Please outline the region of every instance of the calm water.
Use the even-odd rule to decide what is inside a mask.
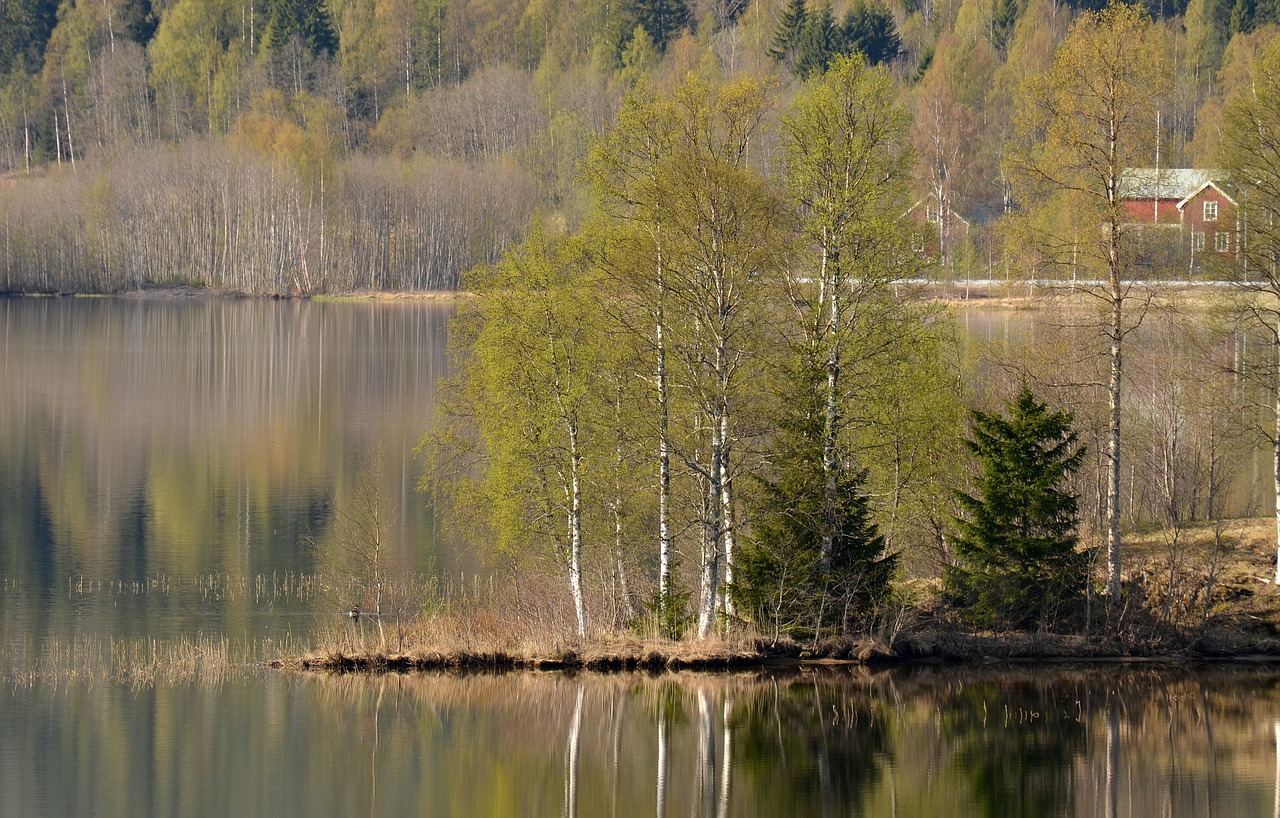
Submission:
[[[215,685],[0,687],[0,816],[272,815],[591,816],[1279,815],[1280,668],[1117,668],[914,669],[793,675],[650,676],[298,677],[248,670]],[[50,645],[86,640],[219,635],[247,645],[306,634],[337,615],[340,602],[306,583],[333,555],[334,510],[349,501],[361,473],[376,465],[378,493],[395,509],[389,560],[406,574],[471,570],[464,557],[439,540],[431,508],[415,488],[420,468],[411,451],[432,408],[434,383],[447,366],[444,338],[449,306],[216,300],[0,299],[0,659],[37,656]]]
[[[551,674],[455,677],[290,677],[270,675],[216,687],[0,690],[0,816],[395,816],[805,816],[1272,816],[1277,810],[1280,673],[1271,670],[1013,669],[965,671],[934,668],[872,673],[853,671],[785,676],[566,676]]]
[[[63,299],[0,299],[0,639],[30,642],[93,635],[165,637],[213,632],[247,643],[291,633],[305,637],[316,613],[334,614],[346,600],[318,599],[297,587],[298,579],[317,573],[332,551],[333,512],[351,497],[359,474],[377,464],[380,493],[393,513],[386,558],[397,570],[409,573],[458,568],[448,551],[437,547],[433,515],[415,486],[421,470],[412,451],[432,410],[433,385],[446,365],[444,334],[451,307],[441,305],[280,302],[260,300]]]

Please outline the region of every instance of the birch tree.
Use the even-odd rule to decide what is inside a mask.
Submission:
[[[567,580],[579,637],[587,636],[589,625],[584,578],[586,455],[593,429],[587,419],[602,361],[590,297],[589,266],[569,239],[550,239],[536,227],[528,242],[491,267],[479,269],[466,284],[477,292],[478,300],[456,326],[463,346],[458,399],[449,404],[456,415],[441,418],[437,433],[425,442],[438,473],[449,471],[446,460],[461,456],[460,464],[440,486],[455,509],[477,520],[501,550],[514,559],[549,560],[553,571]],[[462,427],[475,429],[475,439],[447,435]]]
[[[1015,223],[1041,263],[1051,269],[1071,269],[1072,280],[1101,282],[1079,288],[1097,300],[1103,314],[1099,323],[1107,346],[1106,528],[1108,595],[1119,600],[1122,574],[1120,525],[1121,453],[1121,409],[1125,340],[1141,321],[1152,292],[1137,281],[1139,229],[1125,220],[1121,197],[1121,177],[1127,168],[1149,164],[1157,112],[1170,75],[1164,32],[1137,6],[1118,4],[1077,18],[1047,74],[1031,79],[1025,86],[1025,103],[1015,123],[1015,138],[1006,160],[1017,199],[1024,209]],[[1060,219],[1038,218],[1068,204],[1076,216],[1076,229],[1062,232]]]
[[[1269,435],[1273,454],[1273,473],[1276,502],[1277,548],[1276,582],[1280,585],[1280,39],[1273,39],[1265,47],[1253,69],[1253,81],[1240,88],[1227,104],[1223,134],[1223,167],[1242,189],[1238,219],[1242,232],[1237,241],[1237,257],[1240,264],[1240,286],[1252,296],[1243,304],[1243,312],[1250,322],[1264,332],[1270,343],[1269,360],[1259,370],[1268,379],[1275,416],[1275,430]]]
[[[755,345],[768,314],[764,299],[781,241],[782,215],[773,186],[750,164],[750,148],[770,103],[766,87],[755,81],[740,81],[715,89],[693,75],[672,94],[661,95],[642,87],[630,96],[615,128],[597,147],[592,160],[593,177],[612,225],[604,258],[629,312],[624,321],[648,337],[657,420],[656,443],[659,501],[660,619],[669,621],[675,534],[671,508],[673,465],[678,463],[695,485],[699,508],[693,515],[699,540],[698,633],[707,637],[714,626],[723,583],[731,577],[736,531],[733,480],[738,469],[736,415],[750,370],[760,362]],[[687,423],[679,431],[671,428],[671,407],[677,398],[686,408]],[[643,314],[643,329],[633,319]]]
[[[771,185],[750,166],[750,149],[770,102],[764,85],[747,79],[712,90],[700,78],[692,77],[676,93],[675,104],[679,125],[667,168],[675,193],[667,210],[675,246],[671,269],[677,284],[671,292],[679,318],[673,323],[672,353],[680,370],[680,385],[696,408],[695,426],[701,433],[701,445],[681,453],[682,460],[698,481],[703,497],[699,526],[702,536],[697,628],[699,637],[709,637],[715,623],[722,583],[731,582],[737,531],[734,480],[737,470],[738,412],[747,400],[746,386],[764,351],[759,342],[770,315],[766,300],[772,271],[778,268],[783,212]]]
[[[603,248],[602,265],[617,286],[622,323],[638,337],[646,339],[650,355],[650,370],[640,375],[651,382],[653,392],[657,501],[658,593],[655,606],[661,629],[670,629],[673,618],[674,533],[671,508],[672,496],[669,348],[670,344],[669,305],[671,240],[666,212],[671,194],[665,164],[677,132],[675,107],[642,83],[627,99],[614,127],[594,148],[587,171],[609,224],[598,245]]]
[[[784,280],[794,309],[793,353],[800,362],[796,371],[823,370],[824,378],[815,386],[822,399],[821,465],[825,487],[821,506],[825,509],[820,544],[820,562],[829,564],[837,529],[836,510],[842,506],[837,493],[851,471],[846,437],[851,389],[847,379],[873,359],[886,357],[909,333],[909,310],[894,299],[889,285],[911,269],[913,255],[903,242],[908,230],[903,223],[910,158],[902,149],[910,118],[894,101],[893,83],[884,69],[869,69],[860,55],[839,58],[820,82],[805,90],[784,120],[785,170],[790,196],[798,213],[804,250]]]

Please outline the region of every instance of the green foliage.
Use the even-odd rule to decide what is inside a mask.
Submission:
[[[825,2],[817,13],[808,15],[801,37],[796,58],[796,72],[804,78],[825,72],[835,52],[838,42],[838,36],[834,16],[829,2]]]
[[[54,28],[59,4],[56,0],[10,0],[0,4],[0,78],[15,68],[36,69],[41,65],[46,44]]]
[[[646,31],[651,41],[659,52],[664,51],[671,40],[692,21],[685,0],[626,0],[623,7],[623,12],[638,25]]]
[[[885,552],[885,542],[872,518],[865,488],[866,471],[854,465],[848,452],[841,452],[833,474],[824,469],[826,371],[820,362],[799,360],[790,367],[785,380],[788,388],[773,444],[770,474],[758,476],[761,492],[753,515],[753,534],[741,551],[732,592],[741,610],[761,626],[771,628],[776,634],[818,634],[833,628],[842,633],[885,596],[898,555]],[[822,554],[825,538],[831,541],[829,558]]]
[[[880,0],[871,0],[871,3],[860,3],[847,12],[839,33],[840,51],[857,51],[863,54],[869,64],[877,65],[889,62],[897,58],[902,53],[902,43],[892,13]]]
[[[807,16],[805,0],[790,0],[779,19],[768,54],[777,61],[786,62],[792,58],[801,42],[802,36],[806,28]]]
[[[1019,11],[1018,0],[997,0],[991,22],[991,38],[993,46],[1002,54],[1007,54],[1008,49],[1018,17]]]
[[[1086,582],[1087,554],[1077,551],[1078,498],[1064,489],[1065,480],[1082,465],[1085,451],[1072,428],[1072,414],[1064,410],[1051,411],[1025,387],[1006,407],[1006,414],[971,412],[971,435],[964,444],[980,461],[981,471],[976,480],[976,494],[957,493],[964,516],[955,518],[958,530],[954,543],[958,563],[944,572],[946,595],[974,623],[986,626],[1009,625],[1023,627],[1052,624],[1064,614],[1064,607],[1081,595]]]
[[[265,42],[273,50],[281,48],[293,37],[298,37],[304,46],[313,54],[322,53],[331,55],[337,51],[338,42],[328,10],[326,0],[267,0],[267,21],[264,38]]]
[[[621,69],[618,78],[629,87],[633,86],[649,73],[657,65],[660,55],[652,39],[643,26],[637,26],[633,36],[623,52]]]
[[[1242,259],[1253,278],[1262,277],[1272,291],[1280,292],[1277,262],[1280,258],[1280,38],[1273,38],[1264,48],[1254,68],[1252,82],[1238,90],[1227,103],[1223,133],[1223,166],[1233,179],[1246,180],[1244,187],[1247,193],[1240,198],[1247,238],[1239,244]],[[1268,318],[1266,323],[1274,325],[1274,318]]]

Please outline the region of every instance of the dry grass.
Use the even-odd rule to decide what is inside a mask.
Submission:
[[[0,653],[0,682],[12,687],[48,686],[53,687],[122,685],[137,688],[186,684],[218,685],[261,664],[260,656],[273,649],[268,644],[254,649],[234,647],[225,639],[200,637],[171,640],[109,640],[82,638],[69,642],[49,641],[37,652],[23,650]]]

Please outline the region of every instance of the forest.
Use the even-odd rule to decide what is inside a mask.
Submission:
[[[626,94],[643,76],[657,88],[674,89],[691,70],[716,83],[745,79],[773,83],[781,107],[837,54],[857,51],[889,72],[897,101],[913,118],[902,140],[914,151],[911,200],[929,199],[973,225],[930,273],[941,277],[1016,278],[997,218],[1015,209],[1016,198],[1005,160],[1023,79],[1045,72],[1081,6],[1050,0],[838,0],[834,3],[770,0],[531,0],[19,0],[0,7],[0,291],[107,292],[171,284],[280,295],[370,290],[452,289],[471,266],[492,262],[524,237],[534,216],[572,230],[589,218],[594,203],[581,169],[591,145],[617,117]],[[1152,5],[1170,78],[1158,99],[1160,163],[1166,167],[1215,167],[1224,101],[1248,79],[1250,66],[1277,15],[1274,4],[1194,0]],[[763,167],[777,162],[777,130],[767,123],[755,137],[752,161]]]
[[[1247,91],[1231,94],[1220,119],[1224,172],[1242,180],[1239,250],[1219,259],[1237,286],[1189,300],[1151,267],[1151,226],[1128,217],[1122,181],[1161,141],[1157,113],[1171,79],[1165,30],[1139,7],[1114,5],[1078,16],[1045,72],[1024,79],[1001,166],[1018,207],[1000,219],[1007,249],[1023,265],[1071,277],[1027,324],[1028,335],[968,351],[945,307],[902,293],[927,262],[912,246],[913,121],[888,69],[857,54],[833,57],[785,102],[777,85],[748,77],[712,84],[695,71],[671,89],[639,81],[584,166],[597,206],[577,230],[552,229],[537,219],[527,241],[463,279],[471,293],[453,326],[456,374],[424,447],[433,464],[424,488],[479,542],[513,566],[562,577],[582,639],[594,632],[602,608],[607,628],[647,621],[657,633],[711,635],[740,620],[773,637],[856,633],[884,611],[941,604],[975,627],[1127,631],[1135,610],[1160,628],[1206,623],[1240,588],[1240,557],[1252,572],[1272,573],[1271,549],[1242,548],[1237,463],[1269,439],[1280,489],[1277,371],[1280,237],[1280,117],[1280,38],[1264,43]],[[774,133],[771,163],[757,161],[760,134]],[[1136,560],[1127,545],[1146,528],[1147,544]]]

